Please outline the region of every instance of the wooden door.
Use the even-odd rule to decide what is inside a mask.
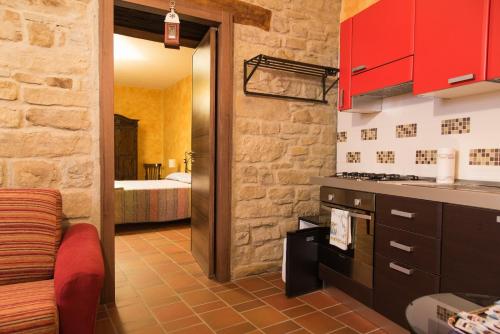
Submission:
[[[414,85],[414,94],[428,93],[486,80],[486,61],[488,26],[489,0],[418,0],[416,6]]]
[[[204,272],[209,276],[213,276],[214,272],[214,214],[215,194],[214,190],[215,162],[215,132],[216,102],[215,98],[216,86],[216,28],[211,28],[200,43],[193,55],[193,71],[192,142],[192,208],[191,212],[192,254]]]
[[[415,11],[415,0],[381,0],[353,17],[352,58],[352,73],[359,73],[363,71],[368,70],[405,58],[414,54],[414,33]]]
[[[138,126],[138,120],[130,119],[121,115],[114,115],[114,138],[115,150],[114,148],[115,156],[115,180],[137,180],[138,178],[137,136]]]

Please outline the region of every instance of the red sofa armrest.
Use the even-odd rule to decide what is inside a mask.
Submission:
[[[59,314],[59,326],[61,334],[90,334],[94,333],[97,308],[100,293],[104,279],[104,266],[97,229],[91,224],[78,224],[69,228],[65,234],[57,254],[54,275],[55,293]]]

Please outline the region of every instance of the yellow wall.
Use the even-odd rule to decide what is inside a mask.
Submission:
[[[115,85],[115,113],[130,118],[139,120],[138,139],[138,179],[144,179],[144,163],[162,163],[163,168],[162,176],[183,169],[184,152],[191,151],[191,110],[192,102],[191,75],[164,90],[121,86]],[[172,169],[168,168],[168,159],[177,159],[177,168]]]
[[[178,167],[175,171],[180,170],[184,171],[183,163],[184,153],[191,150],[191,122],[192,100],[192,77],[188,76],[178,82],[174,85],[164,90],[164,132],[165,136],[164,141],[164,149],[165,159],[176,159]],[[168,173],[174,171],[173,169],[167,169]]]
[[[164,163],[163,142],[164,138],[163,127],[163,121],[164,117],[163,112],[162,96],[163,94],[162,90],[139,88],[133,87],[115,86],[115,113],[130,118],[139,120],[138,131],[138,175],[139,179],[144,179],[144,172],[143,163]]]
[[[343,21],[353,16],[371,5],[379,1],[380,0],[342,0],[342,5],[341,14],[340,20]]]

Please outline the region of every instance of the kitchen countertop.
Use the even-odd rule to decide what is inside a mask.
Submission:
[[[413,198],[453,204],[489,209],[500,210],[500,184],[496,183],[464,181],[460,181],[452,185],[441,185],[426,180],[422,181],[367,181],[329,177],[311,177],[311,183],[319,185],[381,194]]]

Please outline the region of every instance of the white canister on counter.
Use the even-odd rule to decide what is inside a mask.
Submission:
[[[442,148],[438,149],[437,156],[437,173],[436,182],[440,184],[453,184],[455,181],[456,154],[456,150],[451,148]]]

